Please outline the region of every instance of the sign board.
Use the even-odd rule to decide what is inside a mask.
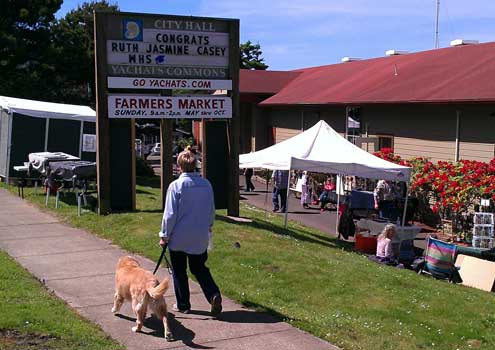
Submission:
[[[165,31],[154,31],[150,32],[145,30],[144,42],[132,42],[121,40],[107,40],[107,55],[109,64],[126,64],[169,65],[186,64],[192,66],[209,66],[228,67],[228,33],[204,33]]]
[[[110,76],[125,76],[171,78],[189,78],[226,79],[229,75],[230,42],[228,22],[216,19],[200,18],[190,18],[175,16],[163,16],[131,14],[124,14],[119,16],[109,16],[107,25],[106,56],[107,69]]]
[[[83,138],[82,151],[85,152],[96,152],[96,135],[92,134],[83,134]]]
[[[182,97],[143,95],[108,95],[108,114],[109,118],[190,118],[232,118],[232,107],[231,98],[227,97],[208,96]]]
[[[142,78],[120,77],[108,77],[108,88],[131,89],[182,89],[205,90],[232,90],[232,84],[231,80],[215,80],[193,79],[175,79],[153,78]]]
[[[228,144],[226,151],[227,169],[223,177],[216,178],[212,183],[215,193],[220,191],[228,193],[228,215],[239,215],[239,193],[228,188],[238,188],[239,174],[238,162],[240,125],[239,121],[239,20],[215,18],[118,12],[95,11],[95,38],[97,109],[97,160],[98,210],[100,214],[135,208],[135,118],[161,118],[160,124],[162,149],[160,162],[162,198],[165,198],[167,186],[172,180],[172,121],[168,119],[193,118],[208,120],[218,118],[225,132],[220,133]],[[213,91],[217,90],[227,90],[228,96],[172,96],[172,89]],[[204,151],[203,156],[204,165],[209,160],[210,168],[225,167],[225,160],[219,161],[217,155]],[[210,140],[216,142],[216,136],[212,135]],[[208,179],[208,171],[202,174]]]

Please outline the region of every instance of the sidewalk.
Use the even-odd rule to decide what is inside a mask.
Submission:
[[[88,319],[98,324],[107,334],[131,350],[136,349],[220,349],[299,350],[338,349],[337,347],[277,320],[269,315],[249,310],[223,296],[224,311],[218,319],[214,319],[209,316],[209,307],[198,285],[190,280],[193,310],[192,314],[169,314],[172,331],[178,340],[174,342],[166,342],[163,336],[163,325],[148,316],[142,333],[133,333],[130,328],[135,325],[135,319],[128,302],[125,303],[119,315],[115,316],[110,311],[113,304],[115,266],[119,258],[128,253],[106,241],[84,231],[66,226],[57,219],[4,190],[0,188],[0,249],[4,250],[56,294]],[[144,269],[153,270],[155,263],[145,258],[137,256]],[[172,287],[166,294],[167,304],[171,307],[175,300]],[[166,276],[165,269],[160,269],[157,276],[160,280]]]

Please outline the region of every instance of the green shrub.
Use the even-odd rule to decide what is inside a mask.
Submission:
[[[154,176],[154,172],[153,169],[144,159],[140,158],[136,158],[136,176],[146,176],[144,177]]]

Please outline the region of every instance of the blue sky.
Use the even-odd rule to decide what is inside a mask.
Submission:
[[[368,58],[383,56],[386,50],[391,49],[413,52],[434,49],[435,36],[436,0],[350,0],[346,1],[320,0],[301,1],[285,0],[204,0],[200,1],[184,0],[109,0],[113,3],[117,3],[122,11],[131,12],[236,18],[240,19],[241,43],[250,40],[261,45],[263,57],[271,70],[286,70],[337,63],[345,56]],[[439,33],[439,47],[447,47],[450,41],[458,38],[478,40],[482,42],[495,41],[495,0],[440,0]],[[79,0],[64,0],[61,10],[56,15],[60,17],[83,2]]]

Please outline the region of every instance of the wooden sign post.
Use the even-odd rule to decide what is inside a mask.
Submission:
[[[190,119],[223,120],[228,126],[224,135],[228,140],[229,147],[223,164],[216,163],[216,159],[222,159],[222,155],[203,153],[204,163],[228,169],[227,177],[211,179],[215,194],[228,193],[227,207],[229,215],[239,215],[239,172],[238,168],[239,108],[239,20],[231,19],[159,15],[121,12],[115,13],[95,12],[95,44],[97,95],[97,170],[99,213],[103,214],[118,210],[135,210],[135,185],[134,118],[147,119],[161,119],[161,184],[163,205],[167,188],[172,179],[172,119]],[[178,91],[203,90],[205,95],[173,94]],[[228,90],[228,96],[213,95],[214,90]],[[204,174],[209,179],[209,172],[207,168]]]

